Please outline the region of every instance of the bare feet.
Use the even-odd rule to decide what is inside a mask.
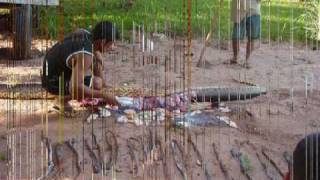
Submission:
[[[235,59],[231,59],[230,62],[230,64],[237,64],[237,60]]]
[[[233,58],[228,61],[225,61],[224,64],[228,64],[232,65],[233,64],[237,64],[237,58]]]
[[[252,68],[250,64],[246,62],[243,64],[243,67],[247,69],[251,69]]]
[[[213,66],[211,63],[206,60],[202,61],[204,62],[199,62],[197,63],[197,67],[203,67],[209,69]]]

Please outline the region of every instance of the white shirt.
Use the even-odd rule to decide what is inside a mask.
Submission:
[[[248,17],[254,15],[260,15],[260,2],[257,1],[259,0],[232,0],[231,7],[231,20],[236,23],[240,23],[245,17]]]

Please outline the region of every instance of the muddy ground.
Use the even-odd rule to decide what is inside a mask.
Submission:
[[[25,101],[1,99],[0,137],[0,180],[8,176],[12,179],[25,179],[38,178],[46,173],[48,158],[46,145],[41,137],[48,137],[53,147],[54,174],[46,179],[112,179],[191,179],[280,179],[287,170],[287,163],[283,155],[284,151],[291,154],[296,143],[306,134],[320,130],[320,116],[319,65],[320,53],[302,45],[279,44],[259,42],[250,60],[252,68],[247,70],[239,65],[223,64],[232,57],[230,42],[224,42],[219,45],[211,45],[207,48],[204,59],[207,63],[204,69],[196,66],[202,44],[199,40],[194,40],[192,48],[191,87],[220,86],[237,87],[245,85],[239,81],[245,81],[267,88],[267,94],[257,98],[241,101],[223,102],[232,111],[224,114],[238,125],[238,129],[222,126],[190,127],[185,129],[159,123],[148,126],[137,126],[132,123],[116,123],[114,116],[98,119],[89,124],[85,121],[90,114],[88,110],[82,111],[71,117],[66,117],[53,112],[47,113],[54,101],[50,100],[41,100]],[[161,39],[155,42],[155,50],[151,55],[160,59],[159,63],[148,61],[143,62],[142,54],[139,49],[127,44],[119,44],[118,55],[108,55],[105,64],[107,82],[115,87],[142,87],[154,90],[158,89],[173,92],[183,88],[183,42]],[[18,82],[39,82],[42,59],[41,53],[29,60],[9,64],[5,58],[1,60],[0,82],[5,83],[12,82],[8,77]],[[248,167],[247,176],[241,171],[239,159],[232,157],[231,150],[242,153]],[[72,139],[78,153],[79,169],[77,169],[77,156],[65,143]],[[86,146],[93,147],[97,160],[93,160]],[[240,63],[243,63],[245,44],[242,43]],[[92,131],[97,138],[98,146],[94,145]],[[171,56],[165,64],[165,55]],[[213,111],[218,111],[216,106]],[[29,93],[35,93],[30,89]]]

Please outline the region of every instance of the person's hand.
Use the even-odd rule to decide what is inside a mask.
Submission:
[[[109,94],[104,94],[104,98],[103,96],[104,99],[107,103],[108,104],[112,106],[118,106],[119,108],[120,105],[118,101],[116,100],[115,96],[113,96]]]

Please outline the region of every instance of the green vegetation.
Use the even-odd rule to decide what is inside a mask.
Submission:
[[[6,157],[4,153],[2,152],[0,152],[0,161],[5,161],[6,159]]]
[[[159,31],[164,31],[166,26],[169,31],[181,34],[187,30],[187,12],[185,7],[185,18],[183,18],[183,8],[182,4],[183,0],[85,0],[81,1],[75,0],[60,0],[61,4],[60,8],[42,8],[41,17],[42,17],[40,33],[45,35],[48,31],[50,37],[56,37],[60,33],[67,33],[79,27],[90,29],[97,21],[104,20],[110,20],[116,23],[119,29],[124,31],[124,37],[129,37],[129,32],[132,28],[133,24],[144,24],[145,30],[148,32],[156,30]],[[304,26],[304,20],[296,20],[306,12],[303,2],[289,2],[278,0],[273,1],[261,1],[262,26],[261,29],[263,39],[290,41],[291,37],[295,41],[304,41],[306,36]],[[195,37],[202,36],[208,32],[210,27],[212,12],[215,7],[219,5],[220,0],[192,0],[192,32]],[[230,39],[233,24],[230,21],[230,6],[231,0],[225,0],[222,8],[220,8],[220,16],[214,38],[219,39]]]
[[[305,4],[305,8],[306,10],[296,21],[304,24],[304,29],[306,32],[306,36],[310,38],[315,40],[320,41],[320,1],[318,0],[313,0],[311,1],[306,1]]]
[[[255,169],[254,168],[252,164],[248,155],[246,154],[242,154],[240,157],[241,170],[245,173],[246,173],[246,174],[251,172]]]
[[[9,14],[10,11],[8,10],[10,9],[0,8],[0,15],[7,14]]]

